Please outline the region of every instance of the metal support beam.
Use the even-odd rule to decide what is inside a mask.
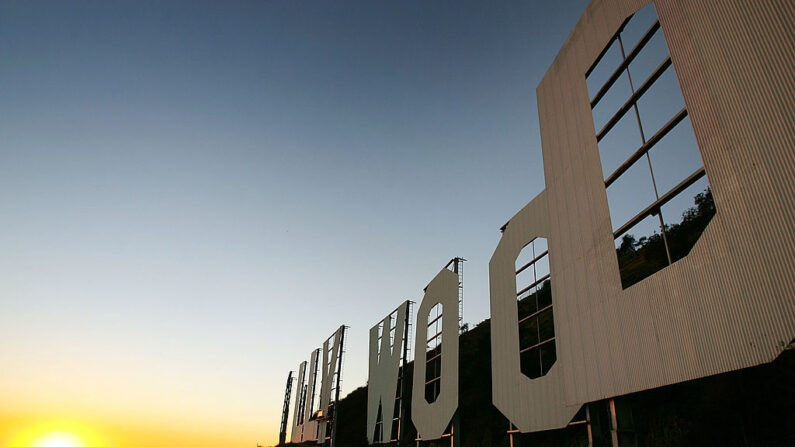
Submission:
[[[616,409],[615,403],[615,399],[610,398],[608,402],[608,410],[610,421],[611,445],[613,447],[619,447],[618,432],[618,425]]]
[[[282,416],[280,428],[279,443],[283,445],[286,441],[287,427],[291,397],[292,385],[294,379],[293,376],[293,371],[289,371],[286,386],[285,396],[284,398]]]
[[[591,404],[586,404],[586,413],[587,429],[588,443],[588,447],[593,447],[593,432],[591,420],[590,405]]]
[[[339,400],[341,380],[344,351],[345,341],[345,334],[348,326],[342,326],[341,330],[340,339],[336,380],[334,402],[334,411],[332,415],[332,431],[331,433],[329,447],[336,447],[337,422],[339,417]]]

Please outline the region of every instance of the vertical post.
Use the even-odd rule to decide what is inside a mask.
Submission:
[[[458,447],[461,445],[461,441],[459,438],[461,430],[460,429],[460,420],[458,411],[457,410],[453,420],[453,424],[451,428],[451,447]]]
[[[458,274],[459,280],[459,285],[458,289],[459,293],[459,332],[460,334],[464,323],[463,314],[464,316],[463,291],[463,264],[464,258],[456,257],[454,260],[454,273]]]
[[[400,378],[401,387],[400,391],[399,416],[398,423],[397,440],[396,444],[399,445],[401,440],[403,437],[403,409],[405,404],[406,375],[408,351],[409,337],[409,328],[411,316],[411,301],[407,300],[406,303],[406,313],[403,331],[403,345],[402,360]]]
[[[458,275],[459,282],[458,286],[459,296],[459,320],[458,324],[459,328],[459,337],[463,326],[463,263],[462,265],[463,258],[456,257],[455,267],[455,271]],[[453,426],[451,428],[451,447],[458,447],[461,443],[458,437],[460,433],[460,422],[459,413],[457,410],[454,416]]]
[[[615,399],[611,398],[608,403],[609,407],[610,426],[612,447],[619,447],[618,432],[618,425],[616,409],[615,403]]]
[[[336,443],[337,423],[339,412],[339,402],[340,388],[342,369],[341,371],[344,349],[344,339],[346,330],[346,326],[342,325],[341,329],[340,342],[338,358],[337,373],[334,402],[334,413],[332,416],[332,431],[330,439],[330,447],[335,447]]]
[[[459,304],[458,333],[460,337],[463,325],[463,262],[465,259],[459,257],[455,257],[453,261],[453,270],[458,276],[458,292]],[[459,438],[461,430],[459,413],[457,410],[453,416],[453,420],[451,428],[451,447],[457,447],[461,445],[461,441]]]
[[[286,440],[287,424],[289,415],[289,411],[293,378],[292,376],[293,372],[291,370],[288,374],[284,401],[283,404],[283,409],[281,423],[280,428],[279,443],[284,444]]]
[[[593,447],[593,434],[591,421],[590,408],[590,404],[586,404],[586,417],[587,427],[588,443],[588,447]]]

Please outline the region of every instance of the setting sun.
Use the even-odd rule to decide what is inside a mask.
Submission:
[[[70,433],[58,432],[54,432],[37,439],[30,447],[86,447],[84,443],[76,436]]]
[[[0,437],[0,447],[110,447],[115,445],[102,432],[98,431],[79,421],[66,419],[52,419],[44,421],[24,424]]]

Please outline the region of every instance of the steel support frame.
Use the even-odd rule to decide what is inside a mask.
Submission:
[[[279,443],[282,444],[286,443],[287,426],[289,415],[290,402],[291,398],[292,390],[292,385],[294,380],[293,375],[293,371],[289,371],[286,386],[285,396],[283,404],[282,418],[280,428]]]

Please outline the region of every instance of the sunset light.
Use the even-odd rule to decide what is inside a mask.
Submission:
[[[492,447],[795,446],[795,0],[417,0],[383,1],[0,0],[0,407],[0,447]]]
[[[36,440],[30,447],[87,447],[78,437],[70,433],[58,432],[54,432],[46,435]]]
[[[59,419],[49,419],[24,425],[0,437],[0,446],[5,447],[110,447],[116,445],[101,431],[96,430],[84,422],[70,419]]]

